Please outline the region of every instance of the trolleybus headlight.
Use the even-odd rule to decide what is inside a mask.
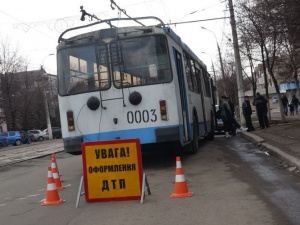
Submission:
[[[166,105],[166,101],[165,100],[161,100],[159,101],[160,107],[161,119],[163,120],[167,120],[167,114]]]
[[[142,99],[142,97],[140,93],[135,91],[133,92],[129,95],[129,102],[133,105],[137,105],[141,103]]]
[[[98,109],[100,105],[100,101],[97,97],[93,96],[89,98],[87,102],[87,104],[88,108],[92,110],[96,110]]]
[[[73,111],[68,111],[67,114],[68,130],[71,131],[75,130],[74,122]]]

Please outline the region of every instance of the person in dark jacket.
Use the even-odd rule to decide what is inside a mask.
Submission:
[[[227,97],[227,100],[231,109],[232,115],[233,113],[232,122],[231,130],[230,134],[234,136],[235,134],[236,136],[236,128],[237,128],[241,131],[243,131],[241,132],[248,130],[242,126],[236,121],[235,116],[235,108],[233,103],[230,98],[231,97]]]
[[[288,110],[288,101],[287,97],[283,94],[282,93],[281,98],[282,103],[285,116],[287,116]]]
[[[294,108],[294,110],[298,116],[299,99],[294,95],[293,94],[291,103],[293,104]]]
[[[230,107],[228,102],[226,98],[226,96],[222,95],[224,96],[221,96],[219,107],[222,120],[224,125],[225,135],[226,138],[230,138],[232,136],[228,133],[232,130],[231,125],[232,127],[232,121],[233,115]]]
[[[253,105],[256,106],[257,115],[259,120],[260,128],[263,129],[266,127],[269,127],[269,123],[267,114],[268,112],[267,103],[267,99],[258,92],[257,91],[256,96],[253,102]]]
[[[244,117],[245,117],[246,125],[248,129],[247,131],[249,131],[247,132],[255,131],[255,128],[253,126],[251,117],[252,113],[252,110],[249,99],[249,96],[244,96],[244,101],[242,105],[242,109]]]
[[[292,102],[288,105],[289,107],[291,117],[292,116],[294,116],[294,104]]]

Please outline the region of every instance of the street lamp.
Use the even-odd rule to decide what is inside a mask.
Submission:
[[[52,140],[53,139],[52,130],[51,122],[49,112],[47,97],[45,91],[42,92],[43,94],[45,106],[45,109],[47,125],[48,132],[49,138],[49,140]],[[42,72],[44,60],[48,57],[54,55],[54,53],[52,53],[48,55],[43,58],[41,68],[41,70]],[[41,74],[43,75],[47,75],[47,73],[45,74]]]
[[[45,59],[49,57],[49,56],[53,56],[55,54],[53,53],[52,53],[48,55],[43,58],[41,66],[43,69]]]
[[[206,30],[210,32],[214,35],[216,42],[218,50],[219,57],[221,69],[223,81],[224,89],[224,94],[227,95],[226,91],[225,80],[225,75],[224,70],[223,63],[221,55],[220,49],[216,36],[214,32],[204,27],[202,27],[200,28]]]
[[[211,55],[205,52],[200,52],[202,53],[210,56],[211,59],[212,67],[214,75],[214,81],[215,85],[217,85],[216,78],[216,77],[213,61]],[[216,87],[216,96],[217,104],[219,104],[219,97],[218,90]]]

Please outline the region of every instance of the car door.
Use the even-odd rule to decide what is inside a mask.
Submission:
[[[4,132],[0,134],[3,139],[4,144],[7,145],[8,143],[8,138],[7,140],[8,136],[8,133],[6,132]]]
[[[34,140],[38,140],[39,134],[39,132],[35,130],[32,130],[31,132],[34,136]]]
[[[15,132],[13,131],[9,131],[8,134],[7,138],[8,142],[8,144],[14,144],[15,142]]]

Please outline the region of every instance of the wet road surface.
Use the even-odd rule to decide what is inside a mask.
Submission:
[[[243,139],[236,140],[230,140],[226,147],[236,154],[242,165],[246,165],[238,169],[242,171],[236,175],[243,181],[252,184],[254,191],[266,198],[266,201],[274,207],[273,211],[279,211],[288,219],[291,224],[300,224],[300,194],[299,190],[300,184],[300,179],[291,172],[280,167],[276,158],[270,156],[264,152],[257,149],[254,145]]]
[[[148,179],[152,193],[151,197],[147,195],[143,205],[139,205],[139,201],[90,203],[85,202],[84,196],[81,197],[79,208],[75,208],[77,194],[82,168],[81,156],[74,156],[63,153],[58,153],[56,159],[67,188],[59,192],[61,198],[67,201],[61,205],[43,207],[39,205],[45,197],[47,167],[50,163],[50,156],[27,161],[0,168],[0,224],[26,225],[45,224],[105,224],[109,225],[168,224],[192,225],[199,224],[203,225],[238,224],[272,225],[277,224],[292,225],[300,224],[300,195],[299,190],[300,178],[280,166],[277,160],[256,148],[253,144],[238,136],[227,140],[221,136],[210,142],[200,141],[199,151],[193,155],[183,155],[181,159],[186,180],[189,190],[195,193],[192,198],[183,198],[171,199],[170,196],[174,191],[175,165],[175,157],[168,155],[164,148],[158,151],[144,152],[143,157],[143,167]]]

